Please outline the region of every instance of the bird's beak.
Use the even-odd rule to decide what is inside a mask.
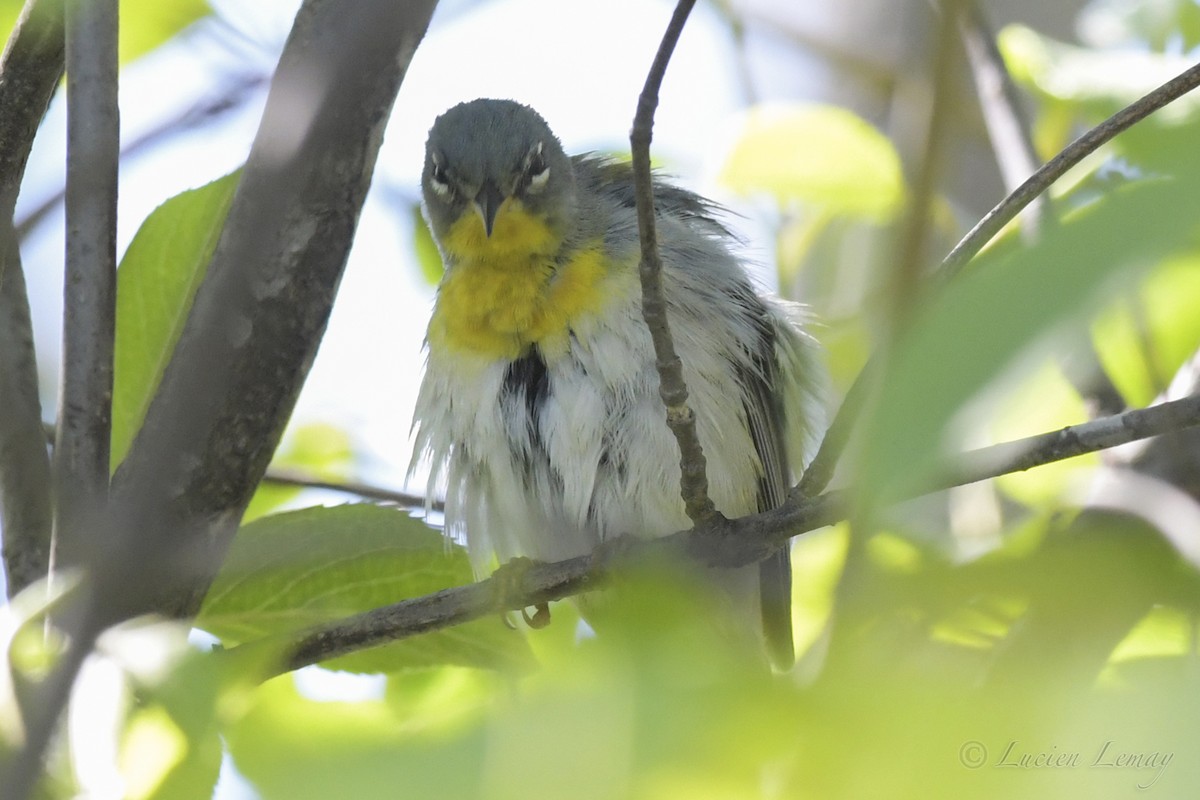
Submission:
[[[489,238],[492,232],[496,215],[505,198],[500,189],[490,182],[485,183],[474,201],[475,207],[483,222],[486,234]]]

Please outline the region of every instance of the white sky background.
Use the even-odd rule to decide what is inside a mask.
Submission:
[[[483,96],[510,97],[539,109],[569,151],[626,149],[637,97],[674,3],[618,0],[603,3],[560,0],[506,0],[502,2],[443,2],[403,82],[327,335],[293,417],[293,423],[328,422],[352,433],[364,478],[399,488],[409,459],[409,428],[420,372],[420,347],[432,297],[412,258],[410,221],[405,210],[384,200],[389,194],[416,200],[426,134],[435,116],[455,103]],[[121,75],[122,129],[125,142],[222,88],[220,76],[253,68],[269,71],[290,27],[296,0],[248,3],[214,0],[233,32],[207,22],[176,44],[129,66]],[[667,73],[654,128],[654,157],[683,182],[728,203],[705,176],[714,174],[743,102],[733,63],[731,36],[706,3],[695,9]],[[253,138],[265,92],[258,92],[246,107],[198,131],[178,136],[122,165],[118,248],[124,249],[147,214],[167,197],[218,177],[242,164]],[[44,417],[52,418],[61,325],[62,210],[45,220],[24,249],[44,391]],[[55,104],[32,159],[17,218],[61,184],[64,119],[60,99]],[[747,255],[770,264],[769,240],[747,220],[735,220],[751,240]],[[795,85],[797,76],[781,70],[782,83]]]

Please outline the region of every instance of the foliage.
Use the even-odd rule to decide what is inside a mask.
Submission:
[[[396,797],[491,798],[945,797],[1184,796],[1200,779],[1196,640],[1200,595],[1195,502],[1159,483],[1150,495],[1176,515],[1165,525],[1146,501],[1081,504],[1079,485],[1097,486],[1096,457],[894,507],[958,451],[1080,421],[1089,397],[1062,370],[1062,353],[1091,348],[1128,404],[1146,405],[1200,346],[1200,202],[1200,110],[1185,102],[1118,139],[1054,191],[1055,223],[1033,243],[1008,234],[972,263],[960,279],[931,293],[889,352],[878,399],[864,420],[846,472],[859,489],[851,521],[798,538],[793,548],[798,664],[793,674],[775,675],[708,625],[705,577],[647,568],[604,598],[604,625],[588,629],[571,603],[554,604],[550,627],[535,631],[497,616],[414,637],[261,683],[287,636],[316,624],[472,581],[464,550],[425,522],[395,508],[361,505],[280,510],[305,498],[297,489],[262,486],[196,624],[214,644],[198,648],[180,623],[130,623],[105,635],[90,670],[107,676],[108,703],[103,724],[71,717],[69,743],[111,727],[118,792],[132,798],[211,797],[225,754],[262,798]],[[865,360],[885,302],[863,281],[853,293],[836,273],[845,259],[820,260],[868,236],[892,256],[908,201],[897,152],[879,131],[846,110],[810,106],[755,111],[727,157],[722,180],[739,193],[770,196],[777,212],[778,266],[785,290],[802,284],[817,311],[839,310],[828,322],[830,370],[842,390]],[[113,446],[114,467],[132,443],[211,255],[239,178],[236,173],[168,200],[145,220],[120,266]],[[1148,88],[1141,75],[1172,71],[1176,61],[1162,52],[1175,23],[1193,45],[1198,33],[1195,4],[1163,2],[1136,14],[1114,0],[1091,12],[1145,45],[1140,53],[1060,44],[1022,27],[1000,37],[1014,75],[1036,101],[1038,143],[1048,151]],[[35,624],[52,604],[36,586],[0,611],[0,635],[12,666],[0,679],[0,758],[15,748],[16,693],[56,655]],[[348,478],[357,467],[352,437],[333,427],[296,429],[276,460],[330,478]],[[80,790],[68,751],[50,764],[44,796],[68,796]],[[416,259],[429,282],[439,273],[436,249],[412,206]],[[352,672],[373,696],[324,697],[310,686]],[[173,27],[131,37],[143,49],[173,34],[207,7],[182,2]],[[939,197],[932,226],[943,234],[953,225]]]

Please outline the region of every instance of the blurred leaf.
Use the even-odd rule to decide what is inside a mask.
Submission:
[[[412,205],[413,235],[413,246],[422,277],[431,286],[436,286],[440,283],[444,269],[441,255],[431,233],[418,203]]]
[[[1191,62],[1184,57],[1162,55],[1139,49],[1092,50],[1061,43],[1024,26],[1010,24],[999,33],[998,42],[1006,63],[1015,80],[1045,101],[1069,104],[1094,116],[1096,121],[1117,111],[1191,66]],[[1189,94],[1158,113],[1168,118],[1195,115],[1200,107],[1200,98]]]
[[[723,166],[719,179],[734,191],[745,194],[765,192],[784,205],[796,200],[826,212],[884,222],[894,218],[904,203],[905,189],[899,158],[890,141],[864,120],[843,108],[817,105],[759,106],[748,111],[743,130]]]
[[[1080,14],[1079,27],[1081,38],[1090,45],[1096,47],[1110,47],[1121,46],[1137,48],[1146,45],[1155,50],[1161,51],[1171,48],[1189,50],[1200,44],[1200,6],[1193,0],[1093,0],[1084,6]]]
[[[1153,608],[1129,633],[1112,654],[1112,665],[1118,665],[1122,662],[1151,657],[1188,656],[1194,648],[1194,614],[1181,608],[1158,605]]]
[[[503,800],[522,798],[721,798],[736,797],[893,798],[1130,797],[1148,785],[1165,796],[1186,796],[1200,776],[1200,764],[1184,757],[1200,743],[1194,720],[1200,712],[1194,670],[1158,671],[1166,680],[1131,680],[1117,692],[1069,684],[1070,673],[1054,649],[1039,653],[1028,680],[1003,687],[979,688],[977,667],[988,664],[976,645],[940,644],[915,651],[895,649],[895,629],[905,617],[884,617],[865,633],[888,642],[878,668],[851,658],[813,684],[772,676],[714,645],[699,628],[686,589],[653,580],[617,600],[644,612],[619,615],[621,630],[582,641],[555,666],[522,679],[518,693],[466,670],[434,670],[389,677],[389,699],[362,703],[315,702],[299,696],[286,676],[262,686],[247,714],[224,731],[236,764],[265,799],[303,800],[347,796],[368,800],[403,796]],[[1038,579],[1054,591],[1054,568],[1066,569],[1056,591],[1068,597],[1088,568],[1122,560],[1119,547],[1073,565],[1069,553],[1046,564]],[[927,583],[930,599],[948,586],[965,598],[973,578],[952,567],[905,581]],[[1023,769],[1003,764],[1042,753],[1079,754],[1074,769]],[[1163,769],[1160,760],[1118,768],[1094,764],[1101,753],[1175,754]],[[1088,613],[1074,619],[1074,636],[1089,637]],[[978,625],[1000,632],[977,606]],[[1088,591],[1100,595],[1106,585],[1099,579]],[[872,601],[875,612],[892,610]]]
[[[990,679],[998,685],[1049,680],[1045,666],[1035,663],[1047,653],[1054,653],[1055,681],[1092,685],[1116,649],[1154,605],[1180,596],[1179,589],[1195,583],[1193,572],[1158,530],[1131,514],[1088,509],[1061,524],[1029,562],[1022,577],[1029,582],[1031,602],[1019,625],[1014,627],[991,669]],[[1078,622],[1088,620],[1086,628]]]
[[[1083,400],[1054,364],[1047,360],[1038,369],[1027,376],[1014,391],[1006,392],[1001,408],[990,416],[991,423],[981,422],[988,430],[991,443],[1008,441],[1077,424],[1088,417]],[[1050,464],[1031,471],[1013,473],[997,478],[997,485],[1008,495],[1029,506],[1042,507],[1057,499],[1061,499],[1071,483],[1100,462],[1099,456],[1094,454]]]
[[[159,47],[194,22],[211,14],[212,10],[206,0],[121,0],[119,7],[119,60],[123,65]],[[0,0],[0,30],[11,31],[24,4],[21,0]]]
[[[795,647],[801,658],[815,644],[828,624],[833,605],[834,595],[845,562],[849,539],[848,525],[840,524],[830,528],[811,532],[794,540],[791,549],[791,558],[793,570],[793,622]]]
[[[1093,327],[1097,350],[1106,371],[1131,405],[1144,406],[1165,389],[1173,375],[1200,345],[1200,315],[1195,312],[1200,306],[1200,256],[1192,254],[1168,260],[1148,276],[1136,292],[1130,293],[1098,319]]]
[[[297,692],[290,676],[281,676],[261,686],[246,714],[223,732],[239,771],[251,781],[264,800],[326,800],[338,797],[369,798],[422,797],[452,798],[477,796],[483,764],[484,734],[477,726],[464,731],[428,729],[383,701],[351,702],[319,702],[305,699]]]
[[[207,0],[121,0],[119,11],[119,55],[121,63],[126,63],[160,46],[196,21],[212,13]]]
[[[330,481],[344,480],[350,477],[355,461],[355,453],[350,436],[340,428],[325,423],[314,423],[287,429],[282,445],[273,456],[271,467],[296,470],[317,480]],[[258,486],[243,517],[243,525],[278,509],[282,505],[298,497],[304,488],[282,485],[264,481]]]
[[[1135,181],[1066,218],[1035,245],[1005,253],[986,253],[921,311],[893,351],[875,413],[866,421],[861,459],[862,499],[874,506],[915,490],[930,478],[945,448],[958,446],[946,436],[963,405],[1014,362],[1017,355],[1044,336],[1077,319],[1100,299],[1099,295],[1133,267],[1147,267],[1191,237],[1200,214],[1200,196],[1194,191],[1200,152],[1174,150],[1179,170],[1175,178]]]
[[[202,281],[225,220],[240,176],[240,171],[169,199],[146,218],[127,250],[118,271],[111,466],[114,470],[125,456],[141,424],[186,321],[195,292]]]
[[[447,542],[441,533],[400,511],[366,504],[306,509],[261,518],[242,527],[221,572],[208,595],[196,624],[231,645],[306,627],[472,581],[472,572],[463,548]],[[505,627],[497,616],[389,644],[326,663],[326,667],[365,673],[448,664],[504,669],[529,667],[531,658],[522,635]]]

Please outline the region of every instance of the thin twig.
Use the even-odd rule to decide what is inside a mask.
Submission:
[[[657,243],[653,191],[649,150],[652,137],[653,117],[658,104],[658,93],[672,53],[695,0],[680,0],[668,25],[640,96],[630,136],[641,254],[640,270],[643,316],[652,337],[660,381],[660,395],[666,408],[667,422],[678,443],[681,459],[681,493],[688,516],[697,525],[714,521],[720,518],[708,494],[705,457],[696,431],[694,414],[688,404],[688,392],[682,373],[682,363],[675,350],[669,324],[661,277],[661,262]]]
[[[738,567],[758,561],[786,540],[843,519],[851,490],[840,490],[809,498],[794,496],[776,510],[732,520],[720,530],[697,528],[657,539],[620,541],[614,546],[603,546],[590,554],[554,563],[536,563],[498,584],[494,578],[381,607],[294,634],[287,634],[233,648],[231,654],[245,648],[270,647],[285,653],[277,668],[289,670],[434,630],[443,629],[501,611],[522,609],[601,587],[614,571],[664,553],[689,556],[707,567]],[[1028,469],[1133,441],[1200,426],[1200,394],[1183,399],[965,453],[939,478],[912,495],[925,494]]]
[[[268,469],[263,478],[263,483],[302,488],[328,490],[399,505],[408,508],[425,508],[427,500],[422,496],[354,481],[329,481],[318,479],[299,471],[276,467]],[[435,500],[428,505],[433,511],[443,511],[443,503]]]
[[[1200,85],[1200,64],[1190,68],[1120,111],[1076,140],[992,209],[955,247],[943,260],[935,278],[949,281],[1009,222],[1025,207],[1071,168],[1119,133]],[[797,494],[811,497],[824,490],[832,476],[870,392],[877,368],[874,361],[869,361],[852,384],[820,446],[817,454],[796,490]]]
[[[0,219],[11,221],[34,136],[64,71],[63,0],[28,0],[0,58]],[[0,253],[7,252],[7,244],[0,242]],[[6,224],[4,236],[12,236],[12,230]],[[5,273],[0,263],[0,281]]]
[[[218,96],[201,100],[173,117],[162,122],[122,145],[119,159],[126,161],[174,136],[190,131],[236,109],[243,105],[252,92],[260,88],[266,81],[268,76],[256,73],[240,76]],[[23,240],[53,211],[61,204],[65,196],[65,187],[43,200],[15,223],[18,240]]]
[[[952,278],[1007,224],[1029,204],[1069,170],[1118,134],[1170,103],[1178,99],[1200,85],[1200,64],[1197,64],[1116,113],[1078,138],[1042,167],[984,216],[952,250],[939,266],[939,273],[943,279]]]
[[[41,426],[41,408],[29,308],[19,250],[11,231],[11,221],[0,219],[0,227],[9,228],[0,238],[8,240],[8,252],[4,256],[4,278],[0,282],[0,410],[0,512],[0,527],[3,531],[3,557],[9,598],[48,573],[51,538],[50,464]]]
[[[1012,191],[1037,170],[1040,164],[1031,136],[1031,126],[1022,109],[1017,90],[997,45],[994,34],[977,0],[968,0],[965,11],[959,19],[966,53],[974,80],[982,114],[1006,191]],[[1032,204],[1032,213],[1025,218],[1024,230],[1034,236],[1050,212],[1048,196],[1043,193]]]

